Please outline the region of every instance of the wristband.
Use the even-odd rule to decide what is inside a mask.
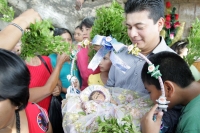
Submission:
[[[12,25],[18,28],[22,33],[23,36],[24,32],[24,31],[18,24],[14,23],[9,24]]]

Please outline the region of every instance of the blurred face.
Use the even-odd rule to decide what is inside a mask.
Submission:
[[[153,19],[150,19],[148,18],[149,12],[145,11],[140,11],[142,12],[138,12],[128,13],[126,16],[126,23],[127,27],[128,35],[132,43],[135,44],[137,43],[138,49],[139,47],[142,51],[151,51],[159,44],[160,40],[159,34],[162,29],[164,23],[164,19],[163,18],[159,19],[157,23],[155,24],[154,25]]]
[[[74,37],[75,41],[80,42],[83,40],[83,31],[82,33],[81,29],[77,28],[76,30],[75,28]]]
[[[83,37],[84,41],[85,39],[89,39],[90,41],[90,34],[92,30],[92,28],[87,28],[87,27],[83,25],[82,27]]]
[[[1,131],[5,130],[2,128],[4,128],[13,124],[13,122],[15,119],[15,112],[16,106],[13,105],[10,100],[6,99],[7,100],[1,100],[0,98],[0,131],[3,130]]]
[[[144,83],[145,88],[146,88],[150,95],[151,100],[156,104],[157,103],[156,100],[160,98],[158,97],[160,97],[162,93],[161,94],[161,90],[158,90],[155,85],[150,85],[146,83]]]
[[[22,54],[21,53],[21,46],[22,42],[20,40],[16,45],[12,51],[14,53],[18,55]]]
[[[65,41],[71,44],[72,44],[72,39],[69,33],[65,33],[60,36],[63,38],[64,42]]]
[[[98,92],[94,92],[92,96],[92,100],[96,100],[104,102],[103,101],[105,100],[105,96],[100,92],[96,91]]]
[[[99,65],[100,71],[103,72],[109,72],[110,68],[112,64],[111,60],[110,59],[110,53],[107,53],[102,60]]]

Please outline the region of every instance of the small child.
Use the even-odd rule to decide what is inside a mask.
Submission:
[[[199,109],[200,111],[200,83],[196,82],[187,64],[181,57],[174,53],[170,52],[161,52],[151,56],[149,59],[155,66],[159,65],[159,69],[162,76],[165,92],[166,100],[171,102],[168,104],[169,108],[170,109],[178,105],[186,106],[181,110],[181,112],[180,117],[178,122],[174,124],[177,124],[177,129],[176,127],[175,132],[182,133],[188,132],[195,133],[199,133],[200,131],[200,126],[199,122],[200,116]],[[142,80],[145,86],[145,88],[149,91],[152,102],[153,100],[156,104],[156,99],[158,99],[161,94],[161,88],[158,80],[154,78],[151,77],[151,74],[148,74],[148,65],[149,64],[145,63],[142,70]],[[159,125],[158,122],[154,122],[152,119],[153,115],[152,110],[154,110],[156,106],[143,118],[142,124],[143,132],[145,133],[160,132],[157,130],[158,131],[154,130],[158,128]],[[170,118],[175,118],[174,114],[169,114],[167,115],[171,115]],[[165,112],[164,114],[163,118],[164,116],[165,118]],[[159,116],[159,121],[160,119],[160,114]]]
[[[112,64],[111,60],[110,59],[110,52],[106,54],[101,61],[99,65],[100,71],[100,73],[96,74],[91,74],[88,79],[88,85],[93,85],[97,84],[95,85],[100,85],[104,86],[106,83],[108,78],[108,74],[111,66]]]
[[[77,44],[83,41],[83,33],[79,25],[75,28],[74,34],[75,44]]]

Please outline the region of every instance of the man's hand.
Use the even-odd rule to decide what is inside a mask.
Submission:
[[[158,106],[158,104],[157,104],[155,105],[154,105],[152,109],[147,113],[145,115],[142,119],[141,121],[142,133],[159,133],[161,124],[161,120],[163,115],[163,112],[158,112],[155,122],[153,119],[153,115],[155,114],[156,109]]]

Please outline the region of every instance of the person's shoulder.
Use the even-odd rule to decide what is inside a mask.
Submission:
[[[57,58],[57,54],[53,53],[48,56],[48,57],[52,59]]]

